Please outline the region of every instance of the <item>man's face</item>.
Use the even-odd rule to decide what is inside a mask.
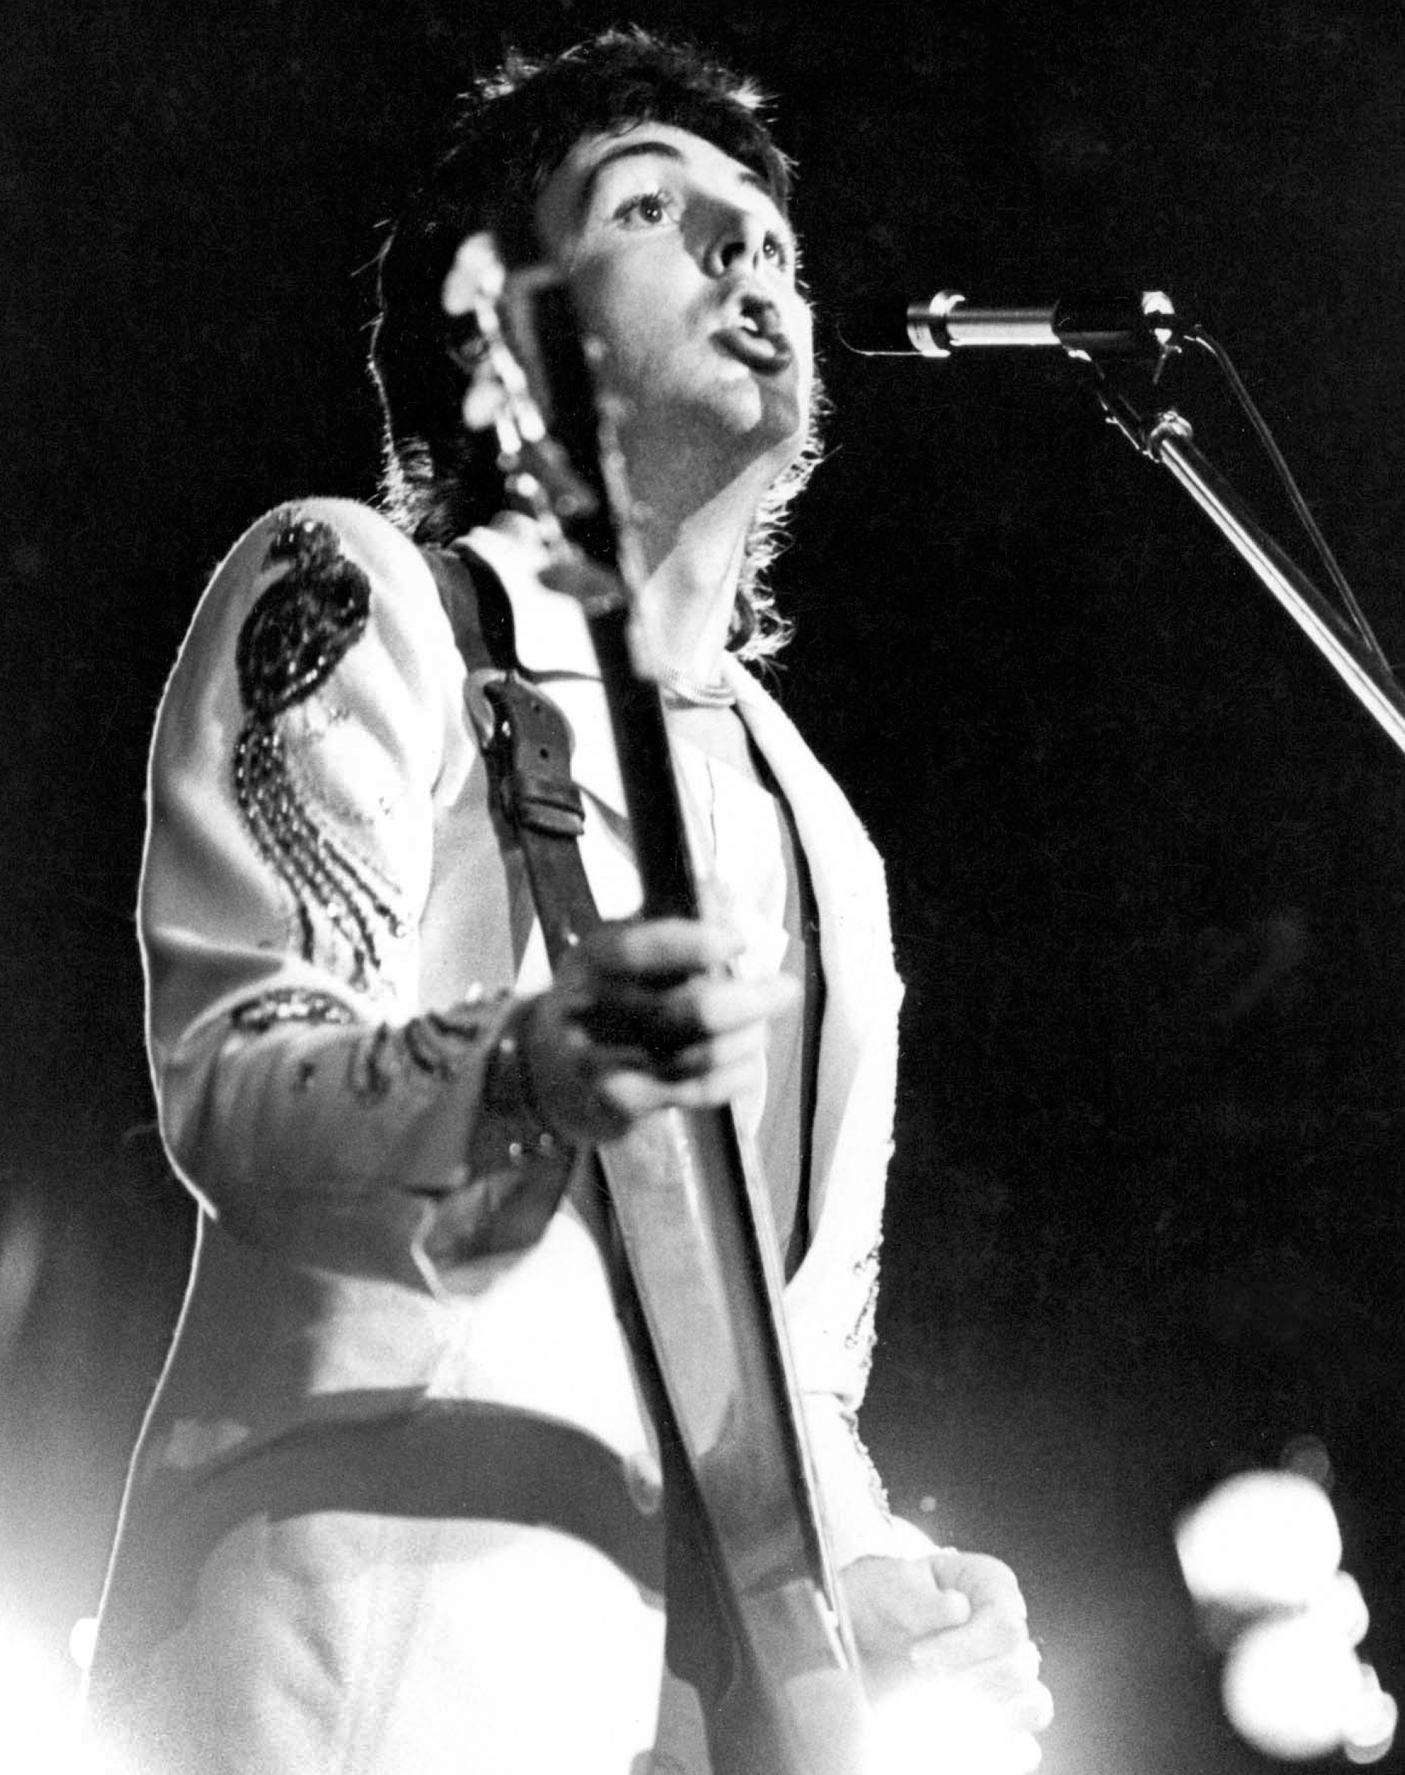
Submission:
[[[763,485],[790,463],[806,436],[813,371],[812,323],[808,306],[796,288],[794,234],[762,184],[750,170],[701,137],[664,124],[640,124],[621,134],[582,138],[550,179],[538,205],[537,224],[545,251],[568,271],[584,328],[605,346],[607,385],[625,401],[623,436],[635,490],[649,499],[673,476],[729,479],[745,470]]]

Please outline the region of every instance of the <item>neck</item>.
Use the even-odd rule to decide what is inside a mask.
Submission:
[[[659,503],[637,504],[633,536],[640,602],[652,644],[660,659],[700,684],[717,680],[733,613],[747,536],[753,523],[759,495],[753,487],[733,482],[683,512],[668,513]]]

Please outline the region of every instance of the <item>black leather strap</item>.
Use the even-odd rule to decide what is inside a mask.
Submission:
[[[576,844],[585,825],[584,802],[571,774],[572,736],[568,721],[551,699],[520,672],[515,653],[510,604],[500,582],[485,563],[458,550],[425,551],[465,662],[491,715],[491,726],[480,737],[497,810],[521,850],[552,966],[573,943],[601,922]]]
[[[572,737],[568,721],[550,698],[521,673],[515,656],[511,611],[505,590],[484,562],[457,551],[425,551],[466,664],[494,718],[487,732],[479,730],[496,806],[525,861],[534,900],[553,966],[569,946],[601,922],[578,850],[585,817],[581,795],[570,774]],[[700,1690],[717,1768],[760,1775],[781,1764],[777,1753],[768,1743],[764,1709],[747,1693],[748,1671],[739,1656],[730,1610],[718,1581],[716,1555],[696,1501],[693,1481],[613,1211],[609,1213],[611,1265],[618,1308],[659,1439],[665,1481],[666,1537],[667,1655],[670,1669]],[[627,1140],[611,1146],[611,1183],[599,1176],[606,1202],[614,1192],[648,1189],[652,1181]],[[722,1751],[728,1720],[744,1722],[742,1747]]]

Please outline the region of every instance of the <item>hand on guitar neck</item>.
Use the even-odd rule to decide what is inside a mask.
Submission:
[[[1002,1561],[989,1556],[943,1550],[919,1559],[861,1558],[839,1575],[870,1688],[879,1701],[890,1695],[900,1708],[904,1734],[922,1730],[924,1720],[933,1735],[949,1738],[958,1719],[974,1741],[969,1766],[1013,1775],[1035,1768],[1041,1755],[1033,1735],[1046,1729],[1054,1715],[1051,1695],[1039,1680],[1040,1655],[1028,1632],[1026,1606],[1014,1573]]]
[[[594,1143],[618,1137],[642,1117],[664,1108],[712,1108],[732,1100],[752,1085],[764,1059],[768,1022],[796,1005],[799,990],[788,976],[741,980],[722,972],[743,948],[739,935],[724,922],[665,919],[606,925],[585,936],[566,956],[551,987],[528,1005],[518,1036],[537,1113],[553,1132],[570,1141]]]

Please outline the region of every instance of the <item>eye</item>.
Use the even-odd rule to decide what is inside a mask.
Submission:
[[[766,233],[761,249],[764,262],[793,286],[799,286],[802,266],[799,244],[794,236],[786,229],[771,229]]]
[[[674,205],[671,195],[661,190],[650,190],[633,195],[622,202],[614,212],[614,220],[648,228],[656,227],[673,219]]]
[[[764,256],[779,267],[788,268],[791,262],[791,253],[789,243],[784,237],[774,232],[766,234],[762,249]]]

